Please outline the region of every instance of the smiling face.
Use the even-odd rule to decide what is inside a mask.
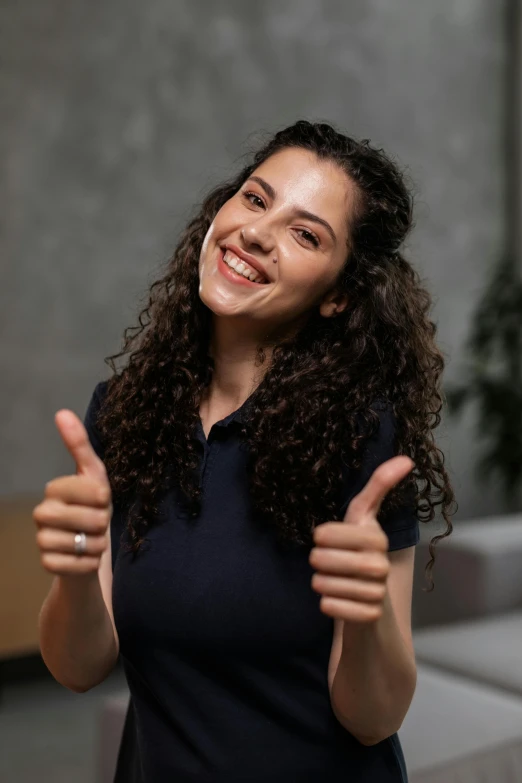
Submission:
[[[345,297],[337,295],[334,289],[335,281],[346,260],[348,252],[348,222],[354,209],[355,187],[344,172],[331,161],[321,160],[312,152],[299,148],[288,148],[273,155],[261,164],[239,190],[220,209],[210,227],[203,243],[199,260],[200,298],[217,317],[232,317],[248,323],[254,321],[269,330],[299,326],[319,304],[322,316],[327,317],[347,306]],[[268,283],[251,282],[228,267],[223,258],[236,266],[242,259],[245,266],[238,269],[248,272],[248,261],[253,262],[263,273]]]

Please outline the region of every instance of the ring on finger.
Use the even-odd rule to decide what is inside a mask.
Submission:
[[[85,554],[87,546],[87,540],[85,532],[80,532],[75,534],[74,539],[74,550],[76,555],[81,556]]]

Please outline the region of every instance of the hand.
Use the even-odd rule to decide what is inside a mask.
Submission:
[[[322,612],[335,618],[360,623],[375,623],[382,615],[383,605],[387,592],[387,579],[390,568],[388,553],[389,540],[377,519],[378,511],[387,493],[412,471],[415,463],[407,456],[397,456],[381,464],[374,472],[362,491],[352,499],[342,522],[327,522],[316,527],[313,534],[316,546],[310,551],[309,562],[316,571],[312,578],[312,588],[322,595],[319,606]]]
[[[108,528],[112,514],[111,490],[104,464],[93,450],[83,423],[72,411],[65,409],[56,412],[55,423],[65,444],[76,464],[76,475],[57,477],[46,484],[44,500],[33,509],[33,518],[38,528],[36,538],[41,554],[41,563],[46,570],[60,576],[95,574],[99,568],[102,554],[108,546]],[[78,557],[74,550],[74,539],[77,532],[86,533],[87,544],[86,553]]]

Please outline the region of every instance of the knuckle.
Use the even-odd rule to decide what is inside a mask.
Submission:
[[[108,515],[106,510],[100,510],[95,513],[94,521],[93,526],[95,532],[102,533],[106,531],[108,525],[109,519]]]
[[[318,588],[321,584],[322,580],[321,581],[321,577],[318,573],[314,573],[312,577],[312,585],[314,588]]]
[[[101,485],[97,487],[96,493],[96,497],[99,502],[106,505],[110,503],[111,497],[110,489],[107,486]]]
[[[386,559],[382,557],[373,557],[368,559],[366,564],[366,568],[368,572],[372,577],[380,579],[384,579],[387,575],[389,570],[389,565]]]
[[[43,567],[47,570],[48,570],[52,571],[54,563],[53,559],[50,555],[46,553],[42,553],[40,557],[41,563]]]
[[[382,601],[386,594],[386,586],[383,584],[377,584],[373,586],[373,596],[374,600],[378,601]]]
[[[387,562],[383,560],[384,561],[379,561],[375,568],[375,572],[377,577],[382,579],[386,578],[389,572],[389,566]]]
[[[40,525],[50,525],[52,526],[59,525],[61,516],[61,507],[59,502],[49,500],[40,505],[39,509],[33,512],[33,516]]]
[[[60,486],[61,482],[59,478],[55,478],[46,483],[45,488],[45,498],[55,498],[59,493]]]
[[[76,567],[76,573],[89,573],[97,571],[99,567],[100,560],[99,556],[87,555],[76,561],[75,565]]]
[[[371,621],[375,621],[379,619],[382,615],[382,611],[381,607],[377,606],[373,607],[369,607],[367,614],[368,614],[368,620]]]
[[[41,522],[45,520],[46,508],[44,502],[34,507],[32,514],[33,520],[37,522]]]
[[[106,550],[107,546],[107,542],[105,537],[98,536],[94,539],[93,544],[94,555],[101,555]]]
[[[37,543],[40,548],[44,548],[47,546],[48,542],[48,533],[47,529],[40,529],[37,533],[36,535]]]
[[[309,554],[309,561],[312,565],[316,563],[317,561],[318,551],[318,547],[313,547],[315,548],[312,548]]]
[[[47,524],[50,522],[55,522],[57,519],[57,505],[55,501],[47,500],[37,506],[33,510],[33,519],[40,524]]]
[[[388,549],[389,541],[387,536],[383,531],[376,534],[375,537],[375,548],[381,551],[387,551]]]

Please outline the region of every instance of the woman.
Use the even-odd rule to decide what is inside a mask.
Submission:
[[[83,425],[71,411],[59,411],[55,422],[77,465],[77,475],[52,480],[34,513],[43,566],[57,577],[40,615],[43,659],[59,682],[81,693],[107,677],[121,654],[131,698],[116,774],[116,781],[226,783],[349,781],[356,783],[405,783],[407,774],[397,734],[414,694],[416,673],[410,621],[414,554],[421,515],[429,522],[439,503],[450,534],[449,508],[454,496],[431,430],[440,423],[442,357],[434,342],[435,327],[428,317],[430,298],[399,249],[411,225],[412,203],[399,171],[383,153],[337,132],[331,126],[300,121],[276,134],[237,177],[212,191],[184,233],[163,279],[154,284],[136,335],[127,337],[123,351],[107,360],[115,375],[96,386]],[[113,362],[133,346],[128,366],[118,373]]]

